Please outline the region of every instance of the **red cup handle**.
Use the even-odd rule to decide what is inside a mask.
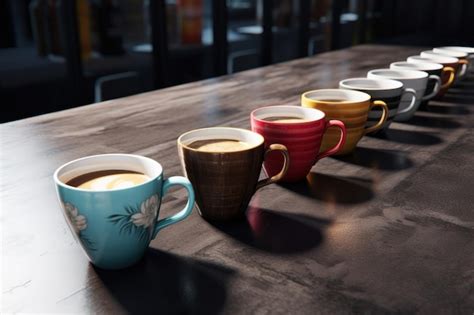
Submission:
[[[338,143],[332,148],[329,149],[321,153],[316,157],[316,161],[334,154],[338,152],[344,145],[346,140],[346,130],[345,126],[343,122],[339,120],[329,120],[326,124],[325,129],[325,133],[329,127],[338,127],[341,131],[341,136]]]

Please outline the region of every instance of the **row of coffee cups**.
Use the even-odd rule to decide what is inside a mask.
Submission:
[[[420,56],[411,56],[404,62],[393,62],[388,69],[378,69],[369,71],[366,78],[353,78],[339,81],[339,89],[323,89],[304,92],[301,97],[301,106],[269,106],[256,109],[250,115],[251,128],[253,132],[246,130],[233,128],[217,127],[194,130],[184,134],[178,140],[178,147],[184,172],[191,182],[196,191],[196,200],[201,216],[211,220],[227,220],[242,216],[254,191],[267,184],[278,181],[292,182],[304,179],[316,162],[324,157],[351,153],[361,138],[366,134],[388,128],[392,120],[403,121],[411,119],[422,101],[427,101],[433,97],[440,96],[457,80],[461,80],[465,75],[470,64],[468,60],[474,58],[474,48],[460,47],[446,47],[422,52]],[[261,164],[270,179],[257,182]],[[232,147],[232,142],[237,143],[234,150],[224,150],[221,145],[225,143]],[[240,143],[253,144],[243,148]],[[197,143],[203,144],[203,147],[192,145]]]
[[[437,68],[443,73],[436,74],[404,69],[420,64],[426,69],[428,63],[420,57],[409,57],[409,63],[393,63],[390,69],[371,70],[366,78],[345,79],[339,83],[340,89],[313,90],[302,94],[300,106],[270,106],[257,109],[250,114],[251,130],[237,128],[215,127],[193,130],[182,134],[177,141],[180,160],[186,178],[177,176],[164,179],[162,166],[156,161],[140,156],[125,154],[109,154],[87,157],[70,162],[59,168],[54,175],[58,195],[65,218],[74,235],[79,241],[91,262],[102,268],[111,269],[124,268],[139,260],[150,242],[160,230],[189,216],[196,201],[200,215],[208,220],[227,221],[243,217],[253,194],[260,188],[279,181],[296,181],[304,179],[318,160],[334,154],[347,154],[353,150],[363,135],[388,127],[391,120],[410,118],[424,95],[425,99],[439,94],[455,80],[463,77],[469,63],[445,56],[436,56],[436,61],[454,62]],[[180,185],[185,187],[189,195],[187,205],[173,216],[158,220],[160,206],[163,195],[172,185]],[[136,177],[137,181],[125,187],[122,181],[118,181],[119,188],[104,188],[103,183],[109,182],[110,172],[126,181]],[[101,184],[99,190],[89,189],[72,183],[82,181],[85,176]],[[433,90],[425,94],[425,90],[430,78],[435,82]],[[262,164],[268,177],[259,181]],[[394,75],[397,70],[397,80],[387,79],[388,75]],[[474,58],[473,48],[469,57]]]
[[[443,96],[453,83],[463,79],[468,72],[474,70],[474,48],[466,47],[450,47],[435,48],[431,51],[422,51],[420,55],[407,57],[406,61],[391,62],[389,69],[377,69],[369,71],[366,79],[356,78],[340,81],[339,88],[357,90],[370,94],[373,99],[385,101],[389,108],[389,115],[383,128],[388,128],[391,121],[407,121],[411,119],[421,104],[425,104],[433,98]],[[369,115],[368,126],[372,125],[382,114],[372,111]],[[398,83],[392,81],[399,81],[403,86]]]

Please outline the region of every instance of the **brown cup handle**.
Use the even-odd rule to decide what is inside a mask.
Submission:
[[[281,171],[277,174],[269,178],[264,179],[260,180],[257,184],[256,189],[257,190],[267,185],[277,182],[283,178],[286,174],[288,170],[290,161],[289,158],[289,154],[287,149],[284,145],[278,144],[271,144],[267,149],[265,152],[265,157],[272,151],[280,151],[284,158],[284,163]]]

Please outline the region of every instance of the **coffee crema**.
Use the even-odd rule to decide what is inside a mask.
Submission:
[[[345,99],[321,99],[317,101],[326,102],[332,102],[337,103],[346,102],[349,100]]]
[[[311,120],[295,116],[272,116],[262,119],[265,121],[275,122],[280,123],[296,123],[307,122]]]
[[[213,152],[219,153],[220,152],[229,152],[245,150],[250,148],[251,146],[250,144],[242,141],[229,139],[209,139],[207,140],[199,140],[195,141],[188,145],[190,148],[195,149],[200,151]]]
[[[84,174],[76,177],[66,182],[67,185],[78,188],[97,191],[100,190],[109,190],[127,188],[142,184],[151,178],[143,173],[125,170],[102,170]]]

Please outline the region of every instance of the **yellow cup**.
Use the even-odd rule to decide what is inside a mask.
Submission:
[[[335,119],[340,120],[345,124],[347,133],[346,142],[343,147],[336,155],[342,155],[347,154],[353,151],[359,141],[365,134],[379,130],[386,121],[388,114],[388,108],[385,102],[379,100],[371,101],[371,95],[360,91],[336,89],[321,89],[306,92],[302,94],[301,103],[302,107],[314,108],[323,111],[326,115],[327,120]],[[329,128],[324,136],[320,151],[322,152],[334,146],[338,143],[340,136],[340,131],[335,128]],[[369,110],[378,107],[383,111],[380,120],[374,125],[370,127],[365,127],[367,121]]]

